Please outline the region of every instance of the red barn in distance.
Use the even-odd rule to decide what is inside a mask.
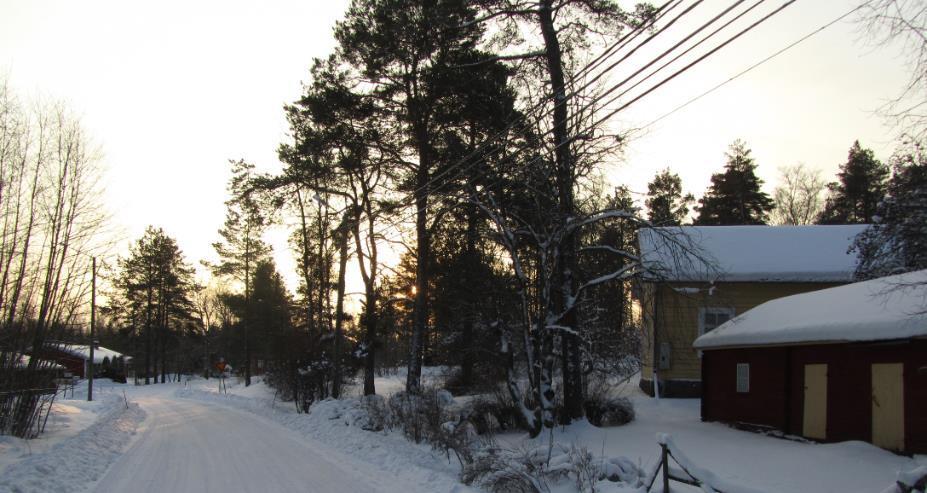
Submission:
[[[41,358],[53,361],[62,366],[73,375],[85,379],[89,369],[89,345],[58,343],[48,343],[45,347]],[[100,346],[94,346],[94,366],[98,368],[107,360],[115,365],[117,359],[121,359],[124,363],[129,364],[132,358],[110,349]]]

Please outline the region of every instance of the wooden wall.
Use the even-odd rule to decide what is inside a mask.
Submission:
[[[664,342],[669,343],[671,348],[670,368],[659,372],[661,379],[688,381],[697,381],[701,379],[701,360],[698,353],[691,345],[699,335],[699,309],[704,307],[733,308],[736,316],[764,302],[790,295],[823,289],[839,285],[834,283],[796,283],[740,282],[736,283],[717,283],[713,285],[706,283],[670,283],[659,285],[647,284],[640,290],[644,332],[644,342],[642,352],[642,378],[646,380],[653,374],[654,349]],[[696,288],[698,293],[689,293]],[[654,340],[654,325],[657,336]]]
[[[905,447],[907,452],[927,453],[927,339],[889,342],[709,350],[704,352],[702,414],[704,420],[771,426],[793,435],[801,435],[804,404],[804,364],[828,364],[827,426],[826,441],[872,440],[871,365],[875,363],[904,363]],[[745,394],[736,392],[736,363],[751,363],[750,392]]]

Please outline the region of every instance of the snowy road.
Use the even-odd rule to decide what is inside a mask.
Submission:
[[[176,397],[171,390],[139,397],[138,402],[148,414],[137,440],[97,484],[94,490],[104,492],[263,492],[282,491],[327,492],[379,491],[368,478],[358,477],[357,469],[336,460],[337,455],[292,436],[292,431],[257,416],[220,406]]]

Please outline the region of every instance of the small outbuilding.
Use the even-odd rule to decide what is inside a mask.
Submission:
[[[69,373],[80,378],[84,378],[89,374],[90,362],[90,345],[59,343],[50,343],[45,346],[42,357],[64,367]],[[95,375],[105,363],[125,365],[130,363],[131,357],[110,349],[100,346],[94,346],[93,364]]]
[[[693,346],[702,353],[702,388],[701,419],[768,428],[821,441],[863,440],[890,450],[911,453],[927,453],[927,270],[923,270],[781,298],[763,303],[698,338]]]

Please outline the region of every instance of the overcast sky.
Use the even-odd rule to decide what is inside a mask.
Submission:
[[[128,241],[138,238],[148,224],[159,226],[175,237],[191,262],[215,257],[211,245],[223,220],[230,159],[243,158],[270,172],[280,167],[275,150],[288,134],[282,105],[298,98],[313,57],[325,56],[333,49],[332,27],[347,6],[345,1],[165,1],[157,2],[36,0],[26,1],[0,0],[0,68],[20,95],[64,99],[76,110],[104,153],[108,202]],[[884,160],[891,153],[894,133],[872,112],[899,90],[907,77],[897,49],[874,48],[861,41],[857,26],[848,20],[828,29],[759,68],[653,126],[629,145],[624,160],[608,168],[610,179],[641,193],[656,170],[669,166],[683,177],[684,188],[699,196],[724,163],[724,153],[733,139],[743,138],[753,150],[769,192],[775,185],[778,167],[802,162],[819,169],[830,179],[855,138]],[[640,127],[847,11],[857,2],[800,0],[784,12],[623,113],[615,124]],[[278,267],[293,287],[295,268],[280,231],[274,237]],[[688,22],[692,25],[724,3],[710,0]]]

